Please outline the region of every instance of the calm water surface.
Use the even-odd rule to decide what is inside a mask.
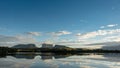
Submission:
[[[0,58],[0,68],[120,68],[120,55],[119,53],[115,53],[99,54],[92,54],[94,53],[86,54],[73,55],[69,54],[61,55],[57,55],[49,53],[38,54],[34,53],[19,53],[15,54],[9,55],[1,57]]]

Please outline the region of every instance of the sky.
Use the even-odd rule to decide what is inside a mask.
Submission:
[[[120,0],[0,0],[0,46],[10,46],[15,44],[24,43],[34,43],[38,45],[38,46],[42,43],[50,43],[66,45],[72,47],[86,47],[90,46],[99,47],[99,45],[88,45],[91,44],[101,43],[103,46],[103,43],[116,42],[120,42],[120,34],[119,36],[120,30]]]

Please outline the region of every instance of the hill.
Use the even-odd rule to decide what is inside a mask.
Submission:
[[[102,49],[105,50],[120,50],[120,45],[113,45],[115,46],[111,45],[113,46],[103,46]]]

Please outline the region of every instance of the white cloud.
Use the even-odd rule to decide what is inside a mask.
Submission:
[[[71,34],[71,32],[67,31],[60,31],[56,32],[51,32],[50,34],[53,36],[58,36]]]
[[[101,26],[100,28],[105,28],[105,26]]]
[[[39,32],[26,32],[26,34],[33,36],[40,36],[42,34]]]
[[[63,40],[62,35],[64,38],[66,35],[72,34],[72,32],[66,31],[65,30],[63,31],[51,32],[47,33],[48,36],[49,37],[42,42],[49,43],[51,43],[56,44],[56,43],[61,41],[62,38]],[[64,36],[64,35],[65,35],[65,36]]]
[[[98,36],[102,36],[115,34],[119,34],[120,33],[120,29],[112,29],[110,30],[99,30],[91,32],[89,32],[84,34],[78,35],[79,34],[75,35],[78,36],[82,38],[82,39],[86,39],[91,38]]]
[[[99,27],[102,28],[111,28],[119,25],[117,24],[110,24],[108,25]]]
[[[107,25],[107,27],[114,27],[118,25],[119,24],[109,24],[111,25]]]
[[[120,35],[114,35],[116,36],[112,35],[114,36],[110,36],[104,37],[104,39],[102,40],[107,41],[111,41],[120,42]]]
[[[29,36],[19,35],[14,37],[18,40],[20,40],[17,42],[26,43],[32,43],[36,42],[35,38]]]
[[[107,29],[105,30],[99,30],[85,33],[79,34],[81,35],[77,34],[76,35],[76,40],[79,41],[84,41],[80,43],[79,42],[79,46],[80,44],[84,44],[84,48],[85,46],[85,44],[100,43],[107,42],[120,42],[120,34],[119,36],[120,32],[120,29]],[[95,46],[97,47],[104,46],[101,44],[100,46],[96,45]],[[81,47],[80,45],[79,47]],[[91,45],[90,44],[90,46],[91,46]]]

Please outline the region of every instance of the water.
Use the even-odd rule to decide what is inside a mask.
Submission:
[[[74,55],[68,54],[60,55],[59,53],[58,55],[50,53],[41,53],[43,54],[39,53],[16,53],[18,54],[13,54],[0,57],[0,68],[120,68],[120,54],[118,53],[110,53],[98,54],[90,53],[86,54],[88,53]]]

